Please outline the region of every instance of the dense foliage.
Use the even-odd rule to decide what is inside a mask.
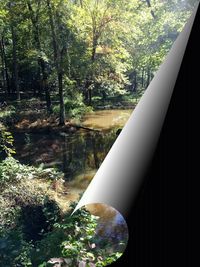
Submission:
[[[0,266],[30,266],[30,260],[28,254],[36,241],[41,239],[45,232],[51,231],[54,222],[60,218],[60,212],[57,204],[53,201],[49,199],[47,194],[40,186],[37,180],[44,176],[48,179],[52,179],[53,172],[52,174],[43,170],[23,165],[10,156],[0,163],[0,188],[1,192],[0,201],[0,208],[1,212],[0,217]]]
[[[112,251],[111,243],[103,246],[103,247],[98,246],[98,240],[99,238],[96,234],[96,230],[98,223],[98,217],[91,215],[86,209],[81,209],[76,212],[72,217],[70,212],[66,214],[61,223],[56,223],[54,229],[51,233],[47,234],[45,238],[39,243],[37,249],[33,255],[33,261],[36,265],[41,266],[52,266],[51,264],[59,263],[60,262],[66,265],[71,267],[78,266],[105,266],[119,258],[123,254],[120,252]],[[74,202],[71,206],[72,210],[75,208]],[[38,264],[42,262],[42,264],[38,265]]]
[[[20,99],[34,96],[45,100],[48,113],[55,111],[59,113],[60,124],[64,124],[66,115],[79,115],[83,110],[83,102],[92,106],[94,97],[100,97],[101,102],[114,96],[126,95],[126,91],[134,92],[146,88],[158,67],[164,58],[190,14],[194,5],[199,1],[191,0],[175,0],[171,1],[155,0],[150,1],[140,0],[104,0],[100,1],[94,0],[83,0],[79,1],[71,0],[18,0],[12,1],[6,0],[0,2],[0,89],[7,94],[5,99]],[[59,103],[59,108],[53,108],[54,102]]]
[[[88,266],[105,266],[114,261],[121,256],[121,252],[115,251],[110,246],[99,246],[99,236],[95,234],[99,218],[92,215],[85,209],[78,210],[72,217],[71,213],[77,203],[73,203],[70,210],[63,215],[55,200],[50,199],[49,195],[40,185],[39,180],[42,179],[50,180],[55,179],[57,173],[53,170],[45,170],[20,164],[20,163],[10,156],[0,163],[0,188],[1,192],[0,201],[0,266],[11,266],[16,267],[21,266],[25,267],[32,266],[56,266],[57,263],[66,264],[64,266]]]

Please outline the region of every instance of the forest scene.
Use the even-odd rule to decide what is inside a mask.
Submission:
[[[111,208],[97,204],[95,213],[85,207],[70,215],[98,169],[138,103],[197,4],[198,0],[25,0],[0,0],[0,209],[0,267],[67,267],[94,267],[107,266],[121,257],[128,241],[126,222]]]

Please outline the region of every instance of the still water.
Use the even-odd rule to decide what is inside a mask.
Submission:
[[[48,168],[53,167],[64,173],[66,181],[72,181],[82,189],[86,189],[90,181],[101,164],[117,137],[116,131],[124,126],[133,110],[105,110],[101,111],[97,111],[86,115],[83,119],[81,123],[84,126],[98,131],[92,131],[82,130],[72,133],[68,133],[60,132],[52,134],[37,133],[29,134],[15,134],[15,138],[16,158],[20,160],[21,163],[34,165],[37,166],[41,164]]]

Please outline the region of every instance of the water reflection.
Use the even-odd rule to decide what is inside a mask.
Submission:
[[[96,230],[96,236],[94,237],[96,240],[96,245],[101,249],[106,249],[110,254],[118,252],[123,253],[127,245],[128,241],[128,228],[125,220],[123,216],[115,209],[107,205],[99,203],[95,203],[97,204],[92,204],[86,205],[86,208],[91,214],[99,217],[98,222],[98,224]]]
[[[69,133],[62,132],[62,131],[55,133],[24,133],[15,133],[14,135],[16,152],[17,152],[16,157],[21,163],[28,164],[35,166],[44,165],[45,168],[55,168],[64,173],[68,189],[69,192],[75,194],[77,196],[85,190],[106,156],[117,137],[120,132],[119,130],[123,127],[133,110],[104,110],[94,112],[84,117],[82,123],[83,126],[95,129],[100,129],[97,131],[93,131],[81,130]],[[70,200],[65,196],[66,201]]]
[[[63,172],[64,172],[66,181],[72,180],[76,176],[82,174],[84,175],[92,170],[97,170],[104,159],[106,155],[110,149],[116,138],[116,131],[115,130],[105,133],[98,133],[94,132],[84,133],[76,133],[72,135],[68,135],[64,133],[55,135],[56,134],[29,134],[27,143],[27,135],[21,134],[17,134],[14,136],[15,140],[15,145],[17,153],[16,156],[22,163],[36,165],[44,164],[44,167],[54,167]]]

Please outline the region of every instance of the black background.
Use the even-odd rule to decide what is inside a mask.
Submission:
[[[199,54],[200,46],[199,42],[200,36],[199,8],[186,50],[169,108],[153,160],[147,173],[145,182],[140,191],[127,221],[129,227],[130,237],[129,243],[127,249],[122,257],[115,263],[111,266],[118,266],[149,267],[153,266],[168,267],[174,266],[179,267],[188,267],[192,266],[191,233],[192,212],[191,211],[192,206],[191,202],[192,198],[192,180],[196,177],[191,175],[192,152],[191,148],[192,134],[193,127],[191,122],[194,116],[197,118],[193,125],[198,125],[198,106],[200,107],[200,98],[195,98],[199,89],[200,70],[199,65],[200,59]],[[197,100],[195,105],[193,100]]]

